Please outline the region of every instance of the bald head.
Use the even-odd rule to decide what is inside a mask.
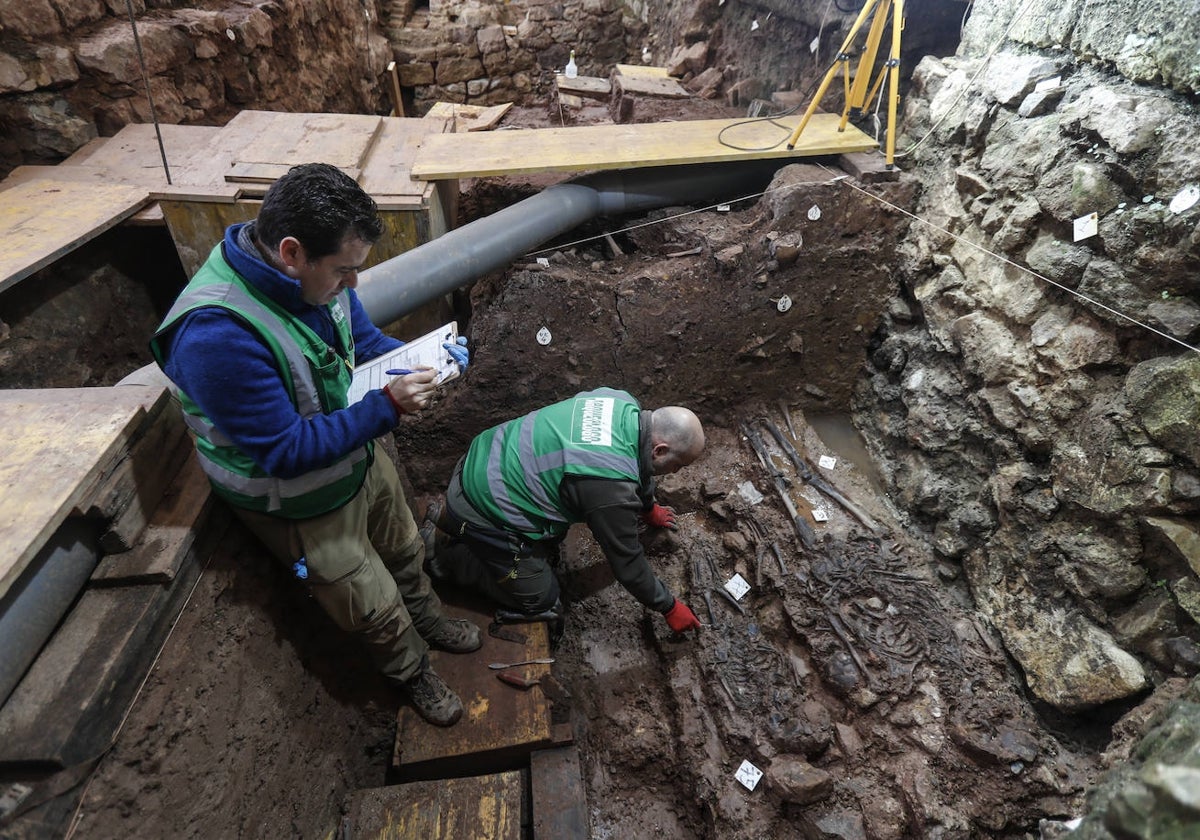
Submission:
[[[697,460],[703,452],[705,441],[702,425],[697,416],[689,409],[679,406],[668,406],[651,411],[650,426],[652,473],[657,474],[673,473]]]

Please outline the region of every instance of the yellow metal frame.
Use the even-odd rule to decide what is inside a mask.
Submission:
[[[888,125],[886,141],[886,163],[889,168],[893,167],[895,152],[895,125],[897,116],[899,95],[898,90],[901,35],[904,21],[904,0],[867,0],[844,40],[834,62],[825,75],[804,116],[789,138],[787,148],[792,150],[817,109],[840,67],[844,75],[845,106],[837,130],[844,131],[853,110],[863,114],[867,102],[878,92],[886,73],[889,81],[888,104]],[[887,23],[889,7],[892,13],[891,51],[872,84],[873,68]],[[860,56],[852,86],[850,76],[850,50],[860,30],[868,19],[872,20],[863,51]]]

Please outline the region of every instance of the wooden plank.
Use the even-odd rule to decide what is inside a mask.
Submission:
[[[851,124],[842,132],[837,132],[838,114],[816,114],[812,118],[792,152],[785,147],[789,134],[803,116],[796,114],[766,122],[741,119],[688,121],[664,123],[603,125],[429,136],[423,143],[412,166],[413,177],[432,180],[550,171],[583,171],[770,158],[796,158],[874,149],[878,143]],[[725,144],[751,148],[757,151],[744,151]]]
[[[632,76],[616,75],[613,79],[613,93],[619,95],[638,96],[658,98],[680,99],[689,98],[693,95],[688,91],[674,78],[636,75]]]
[[[620,64],[616,64],[614,68],[614,74],[632,78],[666,79],[670,77],[669,71],[666,67]]]
[[[470,115],[459,115],[455,121],[456,131],[481,131],[493,129],[513,106],[512,102],[504,103],[479,109],[477,113]]]
[[[57,180],[38,179],[0,192],[0,241],[5,245],[0,251],[0,293],[84,243],[93,239],[135,213],[148,199],[146,187],[124,184],[96,184]]]
[[[343,835],[358,840],[522,840],[522,784],[520,771],[509,771],[496,774],[457,779],[429,781],[356,791],[351,795],[347,814],[343,822]]]
[[[484,632],[482,649],[472,654],[458,655],[435,651],[429,655],[433,668],[461,698],[465,710],[461,721],[446,729],[425,723],[407,703],[399,709],[393,765],[404,780],[459,776],[480,772],[504,770],[523,765],[531,751],[552,745],[549,703],[540,689],[521,690],[500,681],[486,665],[494,661],[513,662],[550,656],[547,630],[544,622],[519,626],[528,639],[522,644],[497,639]],[[491,607],[446,605],[448,615],[468,618],[485,629],[491,620]],[[513,673],[532,679],[551,671],[547,664],[512,669]]]
[[[421,145],[430,134],[443,134],[448,124],[444,121],[409,118],[385,118],[373,148],[365,161],[358,181],[361,187],[378,202],[385,197],[392,203],[404,197],[415,197],[421,200],[427,199],[433,188],[431,184],[413,179],[411,175],[412,161]]]
[[[86,762],[108,748],[175,618],[199,574],[199,550],[195,546],[183,566],[184,572],[168,587],[155,585],[86,589],[0,711],[0,767],[38,765],[58,769]]]
[[[560,92],[577,95],[594,99],[607,99],[611,94],[613,85],[609,80],[597,77],[579,76],[572,78],[567,77],[561,74],[556,74],[556,86]]]
[[[0,427],[6,430],[0,441],[0,486],[30,488],[24,492],[0,495],[0,595],[4,594],[72,509],[85,503],[84,494],[115,460],[147,416],[147,405],[153,405],[166,391],[160,388],[97,388],[0,391]]]
[[[531,755],[530,782],[531,791],[533,840],[588,840],[590,833],[586,796],[582,780],[578,752],[575,746],[536,751]]]
[[[199,531],[207,521],[213,500],[210,483],[201,468],[194,452],[184,463],[163,495],[139,541],[131,550],[103,557],[91,579],[92,586],[104,586],[141,583],[170,583],[176,576]]]
[[[90,484],[82,489],[83,503],[72,511],[76,515],[88,516],[96,519],[109,520],[118,515],[138,492],[140,480],[151,474],[161,472],[163,455],[173,451],[187,432],[180,411],[174,406],[167,391],[156,391],[157,399],[146,407],[146,415],[138,428],[129,435],[122,450],[112,462],[94,475]],[[161,493],[161,486],[154,495]]]
[[[100,548],[107,553],[127,552],[136,544],[147,527],[165,492],[194,450],[191,440],[185,435],[180,435],[172,439],[164,440],[162,449],[158,451],[155,463],[139,470],[133,478],[126,502],[111,518],[107,529],[100,538]]]
[[[226,182],[242,184],[259,184],[268,186],[288,172],[296,164],[290,163],[253,163],[240,161],[234,163],[225,176]],[[338,167],[351,178],[357,181],[361,171],[358,167]]]
[[[371,145],[382,126],[384,117],[369,115],[340,114],[272,113],[265,130],[261,132],[234,157],[233,163],[293,165],[310,162],[324,162],[345,170],[361,170]]]
[[[131,124],[125,126],[115,135],[81,161],[82,165],[110,170],[124,178],[139,179],[150,175],[156,184],[167,185],[162,159],[164,150],[172,182],[196,184],[213,182],[213,177],[201,173],[211,172],[211,159],[219,146],[218,141],[223,131],[222,127],[162,124],[158,126],[163,142],[161,150],[158,141],[158,135],[153,124]],[[230,163],[226,157],[223,165]]]

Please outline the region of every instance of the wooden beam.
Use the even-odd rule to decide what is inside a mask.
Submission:
[[[411,171],[414,178],[430,180],[551,171],[585,171],[772,158],[800,158],[874,149],[879,144],[854,126],[838,131],[839,115],[819,113],[812,118],[793,151],[786,150],[787,137],[803,115],[779,117],[770,122],[740,119],[584,126],[429,136],[419,150]]]

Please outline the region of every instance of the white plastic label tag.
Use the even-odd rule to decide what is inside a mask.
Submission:
[[[813,519],[818,522],[824,522],[828,520],[828,515],[825,510],[818,508],[813,508],[812,513]]]
[[[536,339],[539,344],[543,346],[550,345],[552,338],[551,332],[544,326],[536,333]]]
[[[1200,188],[1196,185],[1188,185],[1178,192],[1169,205],[1170,212],[1177,214],[1182,213],[1194,206],[1200,198]]]
[[[740,600],[751,588],[748,582],[739,574],[735,573],[733,577],[724,584],[724,588],[737,600]]]
[[[833,469],[836,464],[836,458],[826,455],[822,455],[819,459],[818,463],[821,468],[826,469]]]
[[[807,212],[807,219],[814,221],[821,219],[821,210],[817,205],[813,205]]]
[[[759,781],[763,777],[763,772],[748,761],[744,760],[735,773],[735,778],[745,787],[752,792],[755,789]]]
[[[545,257],[536,257],[536,263],[541,266],[546,267],[550,265],[549,259]]]
[[[1098,213],[1094,212],[1075,219],[1073,225],[1074,242],[1077,242],[1095,235],[1098,233]]]

